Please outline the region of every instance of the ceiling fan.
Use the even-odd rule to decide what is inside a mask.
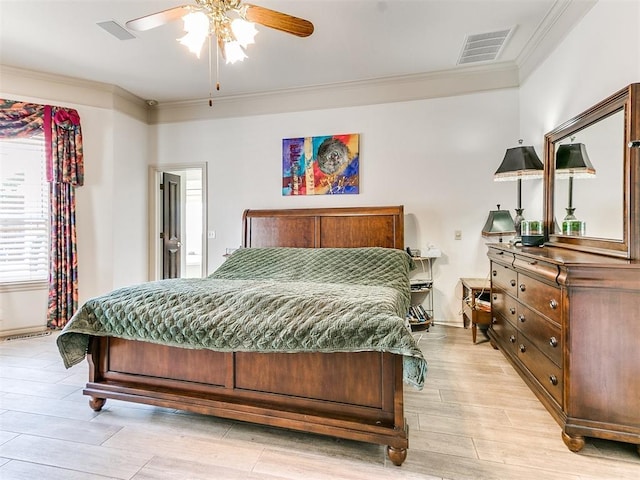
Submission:
[[[206,38],[215,36],[223,56],[229,64],[247,57],[243,50],[237,49],[253,42],[256,33],[253,22],[261,25],[300,37],[306,37],[312,34],[314,30],[313,24],[306,20],[277,11],[236,0],[195,0],[195,4],[179,6],[131,20],[126,23],[126,27],[135,31],[145,31],[182,18],[185,22],[185,29],[187,33],[180,41],[199,56],[200,50]]]

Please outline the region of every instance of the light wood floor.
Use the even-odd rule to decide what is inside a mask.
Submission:
[[[393,479],[464,479],[547,480],[640,479],[640,459],[633,445],[591,439],[580,454],[570,453],[561,441],[560,429],[498,351],[493,350],[488,342],[472,345],[470,330],[436,325],[430,331],[415,334],[429,362],[428,382],[423,392],[406,387],[405,409],[410,428],[410,449],[403,467],[395,467],[385,459],[384,447],[258,426],[176,411],[108,400],[102,413],[93,413],[81,391],[88,377],[85,363],[65,371],[55,346],[55,335],[0,342],[0,479],[84,480],[111,479],[156,480],[262,479],[266,480]]]

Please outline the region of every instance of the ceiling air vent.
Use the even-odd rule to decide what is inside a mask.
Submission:
[[[457,63],[462,64],[490,61],[497,59],[511,34],[513,29],[506,29],[506,30],[477,34],[467,35],[465,41],[462,51]]]

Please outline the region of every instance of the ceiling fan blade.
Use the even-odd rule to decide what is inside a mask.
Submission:
[[[126,22],[125,26],[130,29],[136,31],[144,31],[152,29],[178,19],[189,13],[193,10],[193,6],[187,5],[183,5],[155,13],[131,20]]]
[[[246,20],[301,37],[306,37],[312,34],[314,30],[313,24],[309,21],[273,10],[251,4],[244,4],[247,6],[246,15]]]

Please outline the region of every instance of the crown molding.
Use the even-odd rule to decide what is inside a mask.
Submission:
[[[170,123],[206,119],[235,117],[369,105],[444,97],[518,86],[518,66],[512,62],[497,63],[462,67],[436,72],[315,86],[216,98],[210,108],[207,99],[165,103],[151,107],[142,99],[115,85],[0,65],[0,91],[3,95],[26,101],[64,103],[116,110],[149,124]]]
[[[479,66],[470,66],[423,74],[390,77],[365,81],[349,82],[251,94],[214,98],[211,108],[207,99],[162,103],[149,109],[149,124],[171,123],[196,120],[246,116],[360,106],[366,105],[410,101],[452,96],[497,89],[518,87],[518,67],[513,61]]]
[[[538,26],[536,30],[516,60],[520,74],[519,81],[522,85],[526,79],[548,56],[599,0],[557,0],[548,13]]]
[[[119,87],[114,85],[64,76],[50,74],[3,65],[0,65],[0,92],[5,96],[10,96],[15,99],[43,103],[48,103],[80,105],[116,110],[148,124],[148,107],[144,100]]]

